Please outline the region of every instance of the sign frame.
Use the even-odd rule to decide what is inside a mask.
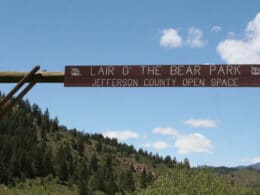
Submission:
[[[67,66],[65,67],[64,86],[67,87],[260,87],[260,64],[221,64],[207,65],[199,64],[195,65],[185,64],[180,65],[87,65]]]

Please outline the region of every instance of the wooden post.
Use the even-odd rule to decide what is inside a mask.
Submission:
[[[34,74],[40,69],[40,66],[36,66],[32,69],[33,70],[22,77],[14,88],[0,101],[0,108],[3,107],[4,103],[5,105],[7,101],[11,99],[16,92],[26,83],[24,82],[28,82],[33,75]]]

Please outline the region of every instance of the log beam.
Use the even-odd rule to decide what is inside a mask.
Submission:
[[[33,75],[29,82],[44,83],[64,83],[64,72],[38,72]],[[20,81],[24,76],[28,74],[28,72],[0,72],[0,83],[16,83]]]

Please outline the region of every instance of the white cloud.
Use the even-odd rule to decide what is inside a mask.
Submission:
[[[139,134],[133,131],[129,130],[124,130],[122,131],[108,131],[101,133],[106,137],[113,138],[117,138],[119,140],[136,139],[140,137]]]
[[[154,128],[153,131],[153,133],[158,134],[164,135],[177,136],[178,135],[178,131],[172,128]]]
[[[157,149],[158,150],[164,149],[169,147],[170,146],[167,142],[161,141],[154,141],[156,142],[148,143],[144,144],[144,147]]]
[[[199,119],[190,119],[184,122],[187,125],[192,126],[190,127],[201,128],[199,127],[206,128],[213,128],[217,127],[217,122],[215,120]]]
[[[181,47],[183,43],[182,38],[178,33],[178,31],[172,28],[168,28],[170,29],[164,29],[162,33],[162,35],[160,41],[160,45],[164,47],[175,48]]]
[[[186,41],[188,45],[192,48],[199,48],[204,46],[205,44],[202,38],[203,37],[203,33],[202,30],[199,29],[194,27],[191,27],[188,31],[188,36],[187,41]]]
[[[178,137],[175,143],[175,147],[178,149],[178,153],[182,154],[186,154],[196,152],[196,153],[207,152],[211,152],[211,150],[213,147],[210,140],[201,134],[197,133],[192,133],[194,134],[188,134],[186,135],[184,134]]]
[[[260,156],[258,157],[256,157],[251,160],[251,162],[255,164],[256,163],[260,163]]]
[[[154,130],[153,128],[153,133],[169,136],[173,136],[171,137],[175,138],[175,142],[174,146],[177,148],[178,152],[178,153],[183,154],[194,153],[194,152],[198,153],[205,152],[211,152],[211,151],[213,147],[211,141],[203,135],[198,133],[188,134],[183,134],[174,129],[170,128],[155,128]],[[152,147],[152,145],[149,146]]]
[[[222,27],[217,25],[213,25],[215,26],[212,26],[211,31],[214,32],[218,32],[222,30]]]
[[[260,63],[260,13],[258,13],[254,19],[248,23],[248,24],[245,31],[245,35],[244,39],[238,40],[240,39],[234,39],[230,38],[223,41],[219,43],[217,47],[217,51],[222,59],[226,62],[229,63],[233,64],[240,63]]]

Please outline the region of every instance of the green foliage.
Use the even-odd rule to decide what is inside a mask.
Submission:
[[[57,160],[56,158],[57,164],[57,173],[58,177],[60,180],[60,181],[64,182],[68,180],[69,175],[68,174],[68,169],[66,159],[66,153],[65,149],[61,146],[62,147],[59,147],[57,154]]]
[[[46,177],[48,178],[43,178],[27,179],[23,182],[17,183],[15,187],[3,185],[0,184],[0,194],[3,195],[62,195],[77,195],[78,193],[78,189],[76,185],[65,185],[57,183],[55,179]]]
[[[140,187],[143,189],[147,187],[147,176],[146,169],[144,168],[141,175],[140,182]]]
[[[88,187],[87,180],[86,179],[82,179],[79,181],[78,190],[79,195],[88,195],[89,194],[88,191]]]
[[[129,192],[133,192],[135,189],[135,185],[133,177],[133,173],[131,167],[129,169],[125,170],[122,171],[119,178],[119,188],[121,192],[127,191]]]
[[[157,179],[153,185],[147,189],[138,194],[148,195],[152,194],[157,195],[180,194],[188,195],[191,194],[200,194],[204,195],[213,194],[227,194],[231,195],[246,194],[255,194],[251,190],[241,186],[232,183],[228,180],[219,177],[209,171],[205,169],[197,170],[199,169],[173,169],[166,174]]]

